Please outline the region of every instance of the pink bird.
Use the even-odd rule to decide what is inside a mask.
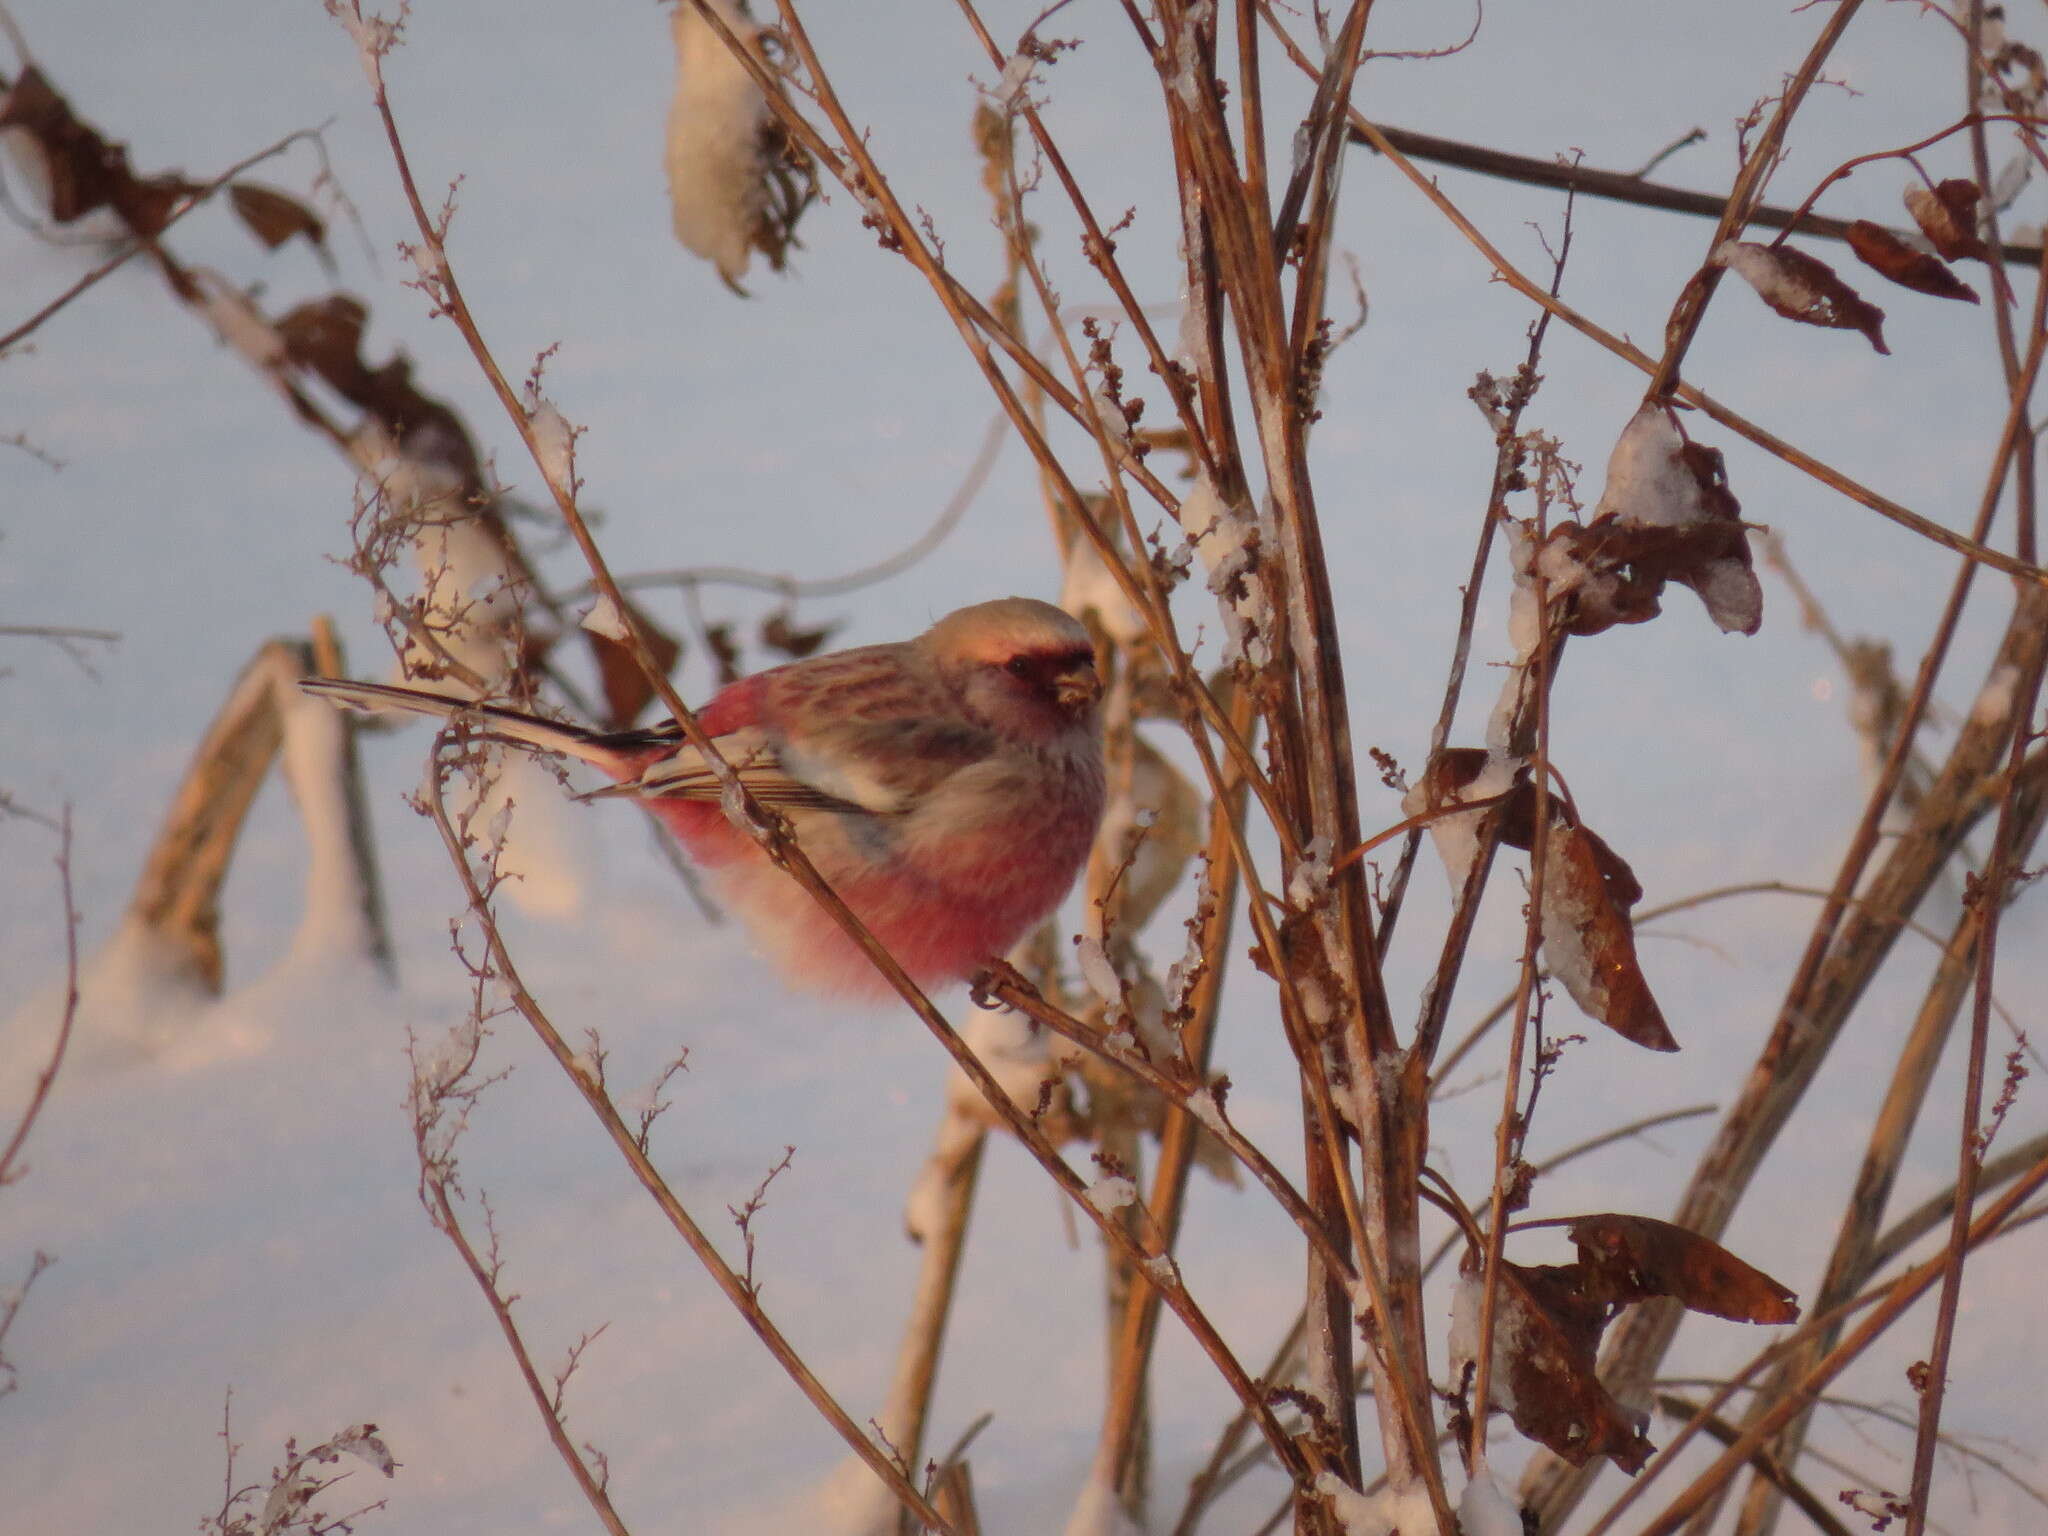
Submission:
[[[921,986],[964,980],[1002,954],[1061,901],[1085,861],[1102,812],[1105,788],[1097,705],[1102,690],[1088,633],[1061,609],[1027,598],[1007,598],[959,609],[910,641],[856,648],[794,662],[741,679],[712,697],[696,718],[754,797],[787,817],[802,849],[828,883]],[[879,972],[818,904],[723,814],[719,781],[673,720],[645,730],[599,733],[503,708],[414,689],[332,679],[306,679],[304,690],[348,706],[460,717],[500,740],[589,762],[617,781],[596,795],[632,795],[649,804],[791,979],[813,988],[891,995]]]

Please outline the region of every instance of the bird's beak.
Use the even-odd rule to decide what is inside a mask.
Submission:
[[[1102,696],[1103,686],[1092,662],[1061,674],[1055,681],[1055,698],[1063,709],[1077,713],[1093,707]]]

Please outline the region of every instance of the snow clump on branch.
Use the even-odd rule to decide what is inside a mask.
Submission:
[[[738,0],[700,0],[679,0],[670,18],[677,58],[677,82],[667,126],[666,163],[676,237],[691,252],[713,263],[727,286],[744,295],[739,283],[757,250],[777,272],[783,269],[796,221],[816,190],[806,161],[791,158],[788,135],[744,60],[731,48],[703,12],[712,11],[757,64],[773,75],[761,42],[767,29],[752,21]]]

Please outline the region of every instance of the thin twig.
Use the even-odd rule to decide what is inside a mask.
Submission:
[[[68,1050],[80,1002],[78,935],[79,916],[74,905],[71,864],[72,825],[69,804],[61,812],[58,851],[55,856],[65,935],[65,965],[64,998],[52,1047],[38,1075],[28,1102],[0,1154],[0,1188],[17,1180],[26,1172],[26,1167],[17,1165],[18,1157],[46,1104]]]

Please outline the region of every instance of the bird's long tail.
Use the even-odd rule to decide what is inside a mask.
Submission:
[[[621,759],[618,750],[602,744],[593,732],[504,707],[408,687],[328,678],[305,678],[300,681],[301,690],[344,707],[373,712],[401,711],[446,718],[460,717],[474,722],[489,736],[545,752],[573,757],[615,772]]]

